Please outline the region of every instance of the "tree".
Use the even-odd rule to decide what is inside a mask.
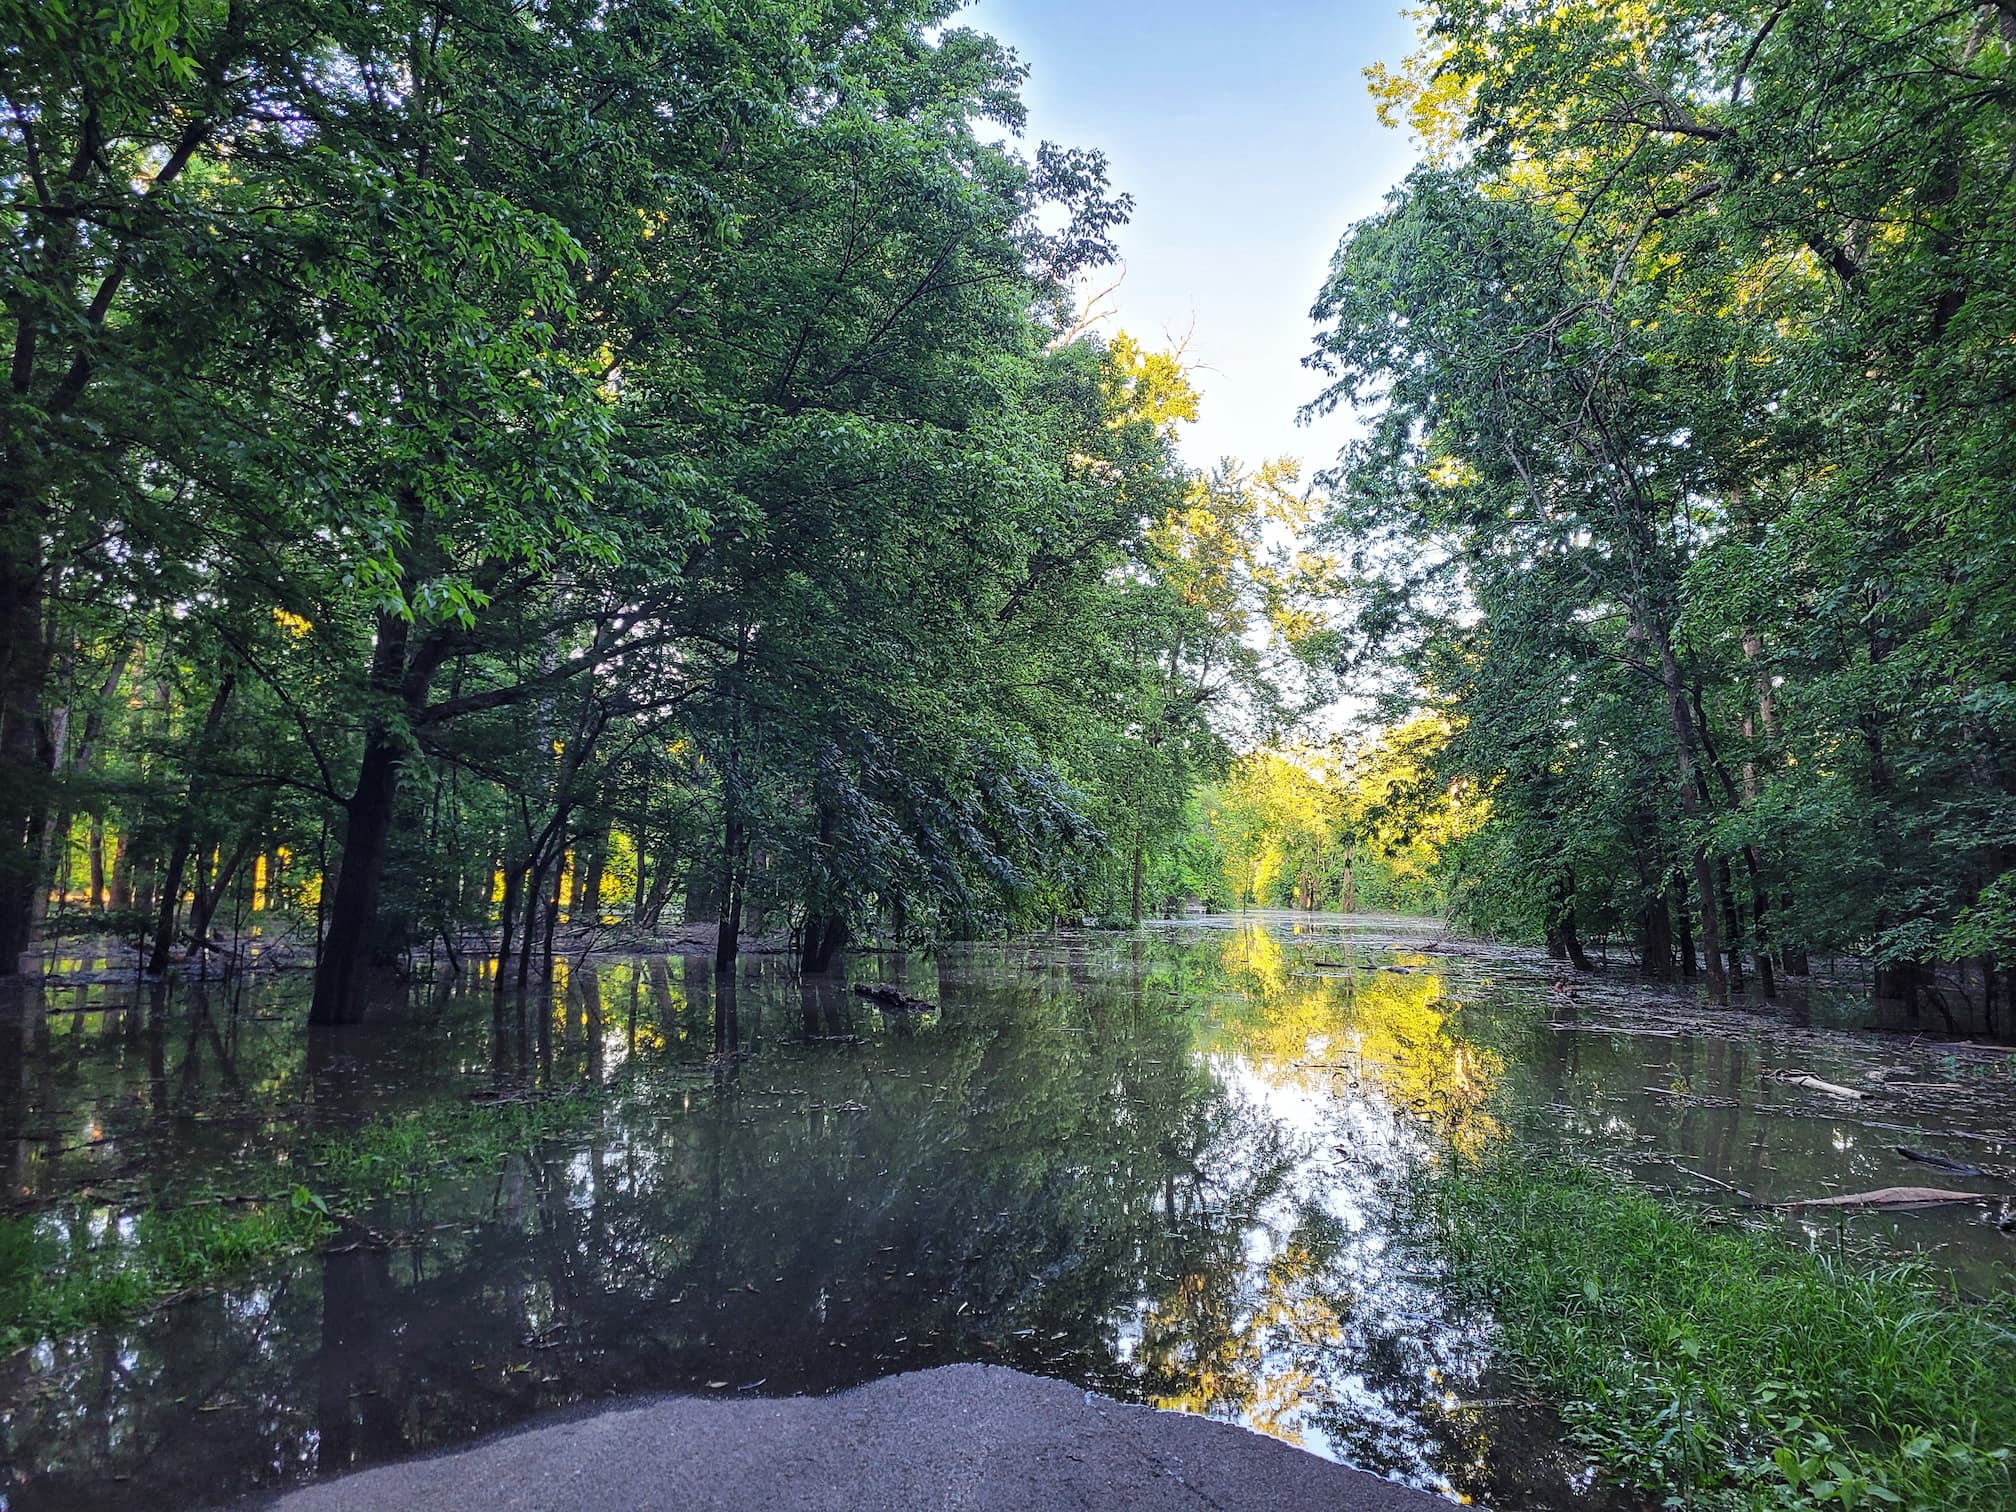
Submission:
[[[1418,55],[1374,80],[1385,110],[1423,134],[1433,158],[1380,217],[1348,237],[1319,310],[1327,403],[1390,402],[1398,419],[1339,468],[1367,586],[1350,651],[1412,671],[1434,702],[1464,717],[1457,747],[1494,792],[1495,855],[1539,857],[1593,914],[1637,916],[1648,965],[1672,959],[1665,863],[1684,857],[1710,975],[1751,955],[1763,985],[1820,946],[1874,953],[1882,993],[1915,1003],[1934,957],[1962,946],[1955,928],[2007,868],[2011,777],[2001,687],[2010,676],[1999,584],[2008,581],[2005,495],[2008,310],[1991,291],[2006,257],[2009,24],[1999,13],[1793,3],[1725,10],[1459,2],[1429,13]],[[1656,802],[1645,801],[1648,762],[1674,774]],[[2004,993],[1989,954],[1977,961],[1990,1000]]]

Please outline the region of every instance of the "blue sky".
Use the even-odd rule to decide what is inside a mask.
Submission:
[[[977,0],[962,20],[1011,44],[1030,67],[1028,137],[1105,150],[1115,185],[1136,197],[1135,218],[1118,239],[1128,274],[1117,296],[1120,324],[1151,345],[1191,330],[1189,357],[1202,365],[1203,416],[1184,441],[1188,460],[1202,467],[1229,453],[1250,462],[1288,453],[1315,469],[1331,460],[1345,427],[1337,421],[1308,430],[1295,426],[1295,409],[1315,393],[1315,376],[1299,365],[1311,342],[1308,315],[1340,233],[1376,208],[1413,160],[1406,136],[1378,125],[1360,71],[1373,61],[1397,62],[1412,42],[1400,0],[1250,0],[1247,4],[1188,0]]]

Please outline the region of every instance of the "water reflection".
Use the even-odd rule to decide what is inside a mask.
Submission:
[[[212,1188],[300,1149],[304,1131],[532,1086],[609,1088],[592,1131],[390,1201],[316,1258],[126,1326],[41,1347],[0,1369],[7,1507],[190,1506],[457,1441],[554,1406],[630,1391],[827,1391],[900,1370],[978,1358],[1063,1377],[1114,1395],[1228,1418],[1415,1483],[1511,1505],[1576,1505],[1542,1419],[1493,1389],[1485,1320],[1451,1313],[1434,1288],[1434,1262],[1392,1229],[1391,1179],[1431,1153],[1555,1125],[1583,1138],[1670,1145],[1711,1175],[1743,1159],[1752,1137],[1737,1112],[1764,1059],[1784,1059],[1726,1039],[1587,1032],[1542,978],[1409,952],[1390,932],[1249,922],[1129,938],[1087,936],[855,962],[855,979],[890,981],[942,1004],[937,1015],[884,1014],[840,981],[800,983],[763,957],[722,979],[703,961],[657,958],[557,965],[550,992],[497,994],[474,975],[450,994],[420,996],[393,1026],[311,1039],[302,1023],[305,983],[269,979],[223,991],[64,987],[0,1020],[8,1055],[0,1089],[11,1189],[49,1224],[102,1222],[141,1201]]]

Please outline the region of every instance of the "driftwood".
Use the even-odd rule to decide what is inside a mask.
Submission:
[[[1861,1091],[1825,1081],[1806,1072],[1769,1073],[1769,1079],[1828,1093],[1845,1099],[1858,1100],[1867,1095]]]
[[[908,995],[896,988],[885,985],[855,984],[853,992],[888,1011],[906,1014],[919,1014],[939,1011],[937,1005],[926,1000]]]
[[[1982,1177],[1987,1174],[1979,1167],[1938,1155],[1900,1146],[1895,1148],[1898,1154],[1909,1160],[1957,1175],[1972,1177]]]
[[[1987,1194],[1923,1187],[1888,1187],[1864,1192],[1781,1202],[1769,1206],[1791,1210],[1826,1208],[1863,1208],[1887,1211],[1908,1210],[1960,1202],[1974,1202],[1990,1200]]]

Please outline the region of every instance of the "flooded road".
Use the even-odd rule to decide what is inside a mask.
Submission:
[[[79,1245],[116,1243],[137,1207],[232,1192],[236,1172],[298,1157],[312,1132],[533,1089],[599,1088],[586,1135],[467,1167],[378,1209],[324,1252],[123,1325],[37,1346],[0,1365],[0,1508],[200,1506],[462,1441],[542,1412],[625,1393],[821,1393],[915,1368],[969,1360],[1008,1364],[1115,1396],[1232,1420],[1410,1484],[1503,1506],[1603,1506],[1544,1411],[1492,1372],[1490,1319],[1456,1309],[1437,1292],[1436,1259],[1396,1212],[1397,1187],[1419,1163],[1515,1140],[1601,1157],[1662,1188],[1723,1204],[1952,1181],[1895,1153],[1926,1148],[1990,1172],[1961,1186],[2009,1193],[2015,1077],[2007,1056],[1777,1017],[1712,1012],[1614,976],[1568,981],[1542,957],[1442,946],[1430,921],[1282,914],[850,959],[844,981],[801,987],[777,959],[753,958],[725,989],[699,960],[591,958],[529,1004],[479,987],[416,996],[396,1027],[310,1039],[302,977],[154,990],[117,982],[58,986],[0,1018],[0,1125],[11,1209]],[[1849,1234],[1934,1256],[1976,1291],[2003,1285],[2013,1249],[1995,1204],[1797,1222],[1821,1243]],[[846,987],[882,981],[943,1006],[930,1015],[885,1014]]]

